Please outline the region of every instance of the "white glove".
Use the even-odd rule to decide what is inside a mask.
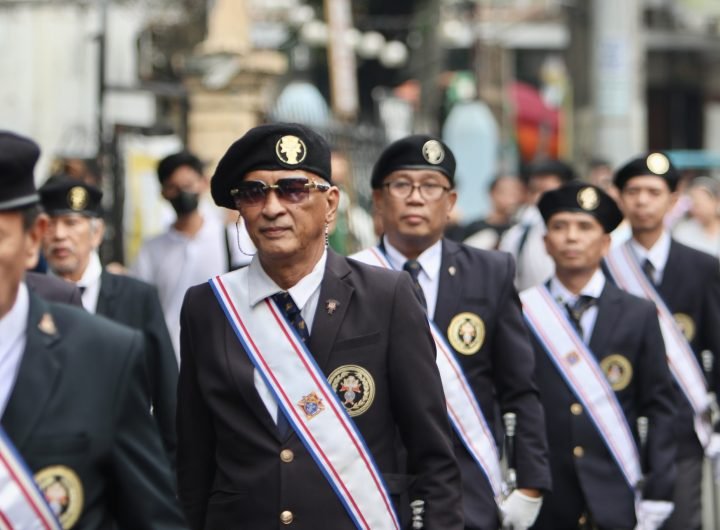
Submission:
[[[674,508],[674,503],[667,501],[642,500],[636,508],[637,524],[635,530],[655,530],[659,529],[672,512]]]
[[[711,434],[710,440],[708,444],[705,449],[705,454],[708,458],[713,459],[717,459],[720,455],[720,433],[715,433],[715,432]]]
[[[542,503],[542,497],[533,498],[522,493],[516,489],[502,502],[500,508],[503,528],[510,528],[514,530],[525,530],[533,525],[539,513]]]

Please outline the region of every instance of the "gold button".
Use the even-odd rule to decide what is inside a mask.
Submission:
[[[577,403],[573,403],[570,408],[572,414],[577,416],[582,414],[583,410],[583,408],[581,404]]]
[[[286,510],[280,513],[280,520],[282,524],[288,525],[288,524],[292,523],[293,519],[293,515],[291,511]]]
[[[292,450],[288,449],[283,449],[280,454],[280,457],[283,462],[288,463],[292,462],[294,458],[294,454]]]
[[[584,449],[580,446],[576,446],[575,448],[574,446],[573,452],[574,456],[579,458],[583,456],[584,454]]]
[[[584,514],[579,518],[578,523],[579,525],[583,525],[587,524],[587,518],[585,514]]]

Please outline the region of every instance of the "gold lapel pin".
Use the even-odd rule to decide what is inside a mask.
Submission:
[[[328,299],[326,302],[326,310],[329,315],[332,315],[336,310],[339,306],[340,304],[337,300],[333,299]]]
[[[54,335],[57,333],[57,329],[55,325],[54,321],[52,317],[49,313],[44,313],[38,325],[38,329],[42,332],[48,335]]]
[[[448,269],[448,273],[452,276],[454,276],[455,275],[457,270],[455,266],[450,266]]]

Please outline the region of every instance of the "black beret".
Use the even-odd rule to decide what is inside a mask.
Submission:
[[[0,131],[0,211],[16,210],[30,206],[40,201],[34,182],[34,167],[40,155],[40,148],[34,141],[7,131]]]
[[[574,180],[577,178],[575,170],[567,163],[560,160],[552,159],[548,159],[530,163],[524,169],[522,173],[523,180],[527,183],[531,178],[538,176],[554,175],[558,176],[563,183],[566,183]]]
[[[172,175],[174,171],[183,166],[188,166],[201,175],[203,171],[203,164],[201,160],[190,152],[183,151],[168,156],[161,160],[158,165],[157,170],[158,177],[161,184]]]
[[[438,171],[446,176],[453,186],[456,163],[455,158],[450,148],[439,139],[428,135],[411,135],[396,141],[385,148],[374,166],[371,178],[371,185],[374,190],[380,188],[386,176],[397,170],[406,169],[428,169]]]
[[[331,183],[330,149],[328,143],[317,133],[304,125],[288,123],[277,123],[256,126],[230,146],[219,162],[211,181],[211,193],[216,204],[231,209],[235,209],[235,204],[229,191],[244,179],[247,173],[257,170],[303,170],[314,174]]]
[[[71,213],[75,213],[90,217],[100,217],[102,213],[101,207],[102,191],[95,187],[78,180],[63,176],[56,176],[49,179],[39,190],[42,204],[45,211],[50,215],[61,215]]]
[[[680,175],[667,156],[660,152],[652,152],[632,159],[617,170],[614,177],[614,183],[619,189],[623,188],[629,179],[636,176],[657,176],[663,178],[667,183],[671,191],[675,190],[680,179]]]
[[[623,220],[623,215],[614,199],[599,187],[579,182],[571,182],[557,189],[549,191],[543,194],[538,204],[539,209],[546,223],[553,214],[560,212],[581,212],[591,215],[597,219],[603,227],[606,233],[612,232]]]

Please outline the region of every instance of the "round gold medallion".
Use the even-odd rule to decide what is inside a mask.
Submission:
[[[74,186],[68,191],[67,196],[67,203],[70,208],[74,211],[80,211],[84,209],[87,205],[89,201],[89,197],[88,193],[84,187],[78,186]]]
[[[485,335],[485,326],[482,320],[478,315],[468,312],[464,312],[455,316],[451,321],[447,331],[448,339],[452,347],[461,354],[468,355],[472,355],[479,351],[484,341]]]
[[[339,367],[332,372],[328,378],[329,384],[351,417],[358,416],[367,411],[372,404],[375,396],[375,385],[374,380],[370,373],[365,369],[357,365],[345,365]]]
[[[614,354],[605,358],[600,362],[600,366],[603,371],[608,382],[613,390],[617,392],[626,388],[629,384],[632,378],[633,370],[631,363],[626,357],[618,354]]]
[[[279,159],[286,164],[291,165],[296,165],[302,163],[307,154],[307,149],[305,144],[299,137],[292,135],[284,135],[276,144],[276,154]]]
[[[670,166],[670,162],[664,154],[660,153],[652,153],[647,157],[646,162],[648,169],[657,175],[664,175],[669,170]]]
[[[673,315],[673,316],[676,323],[682,332],[687,341],[690,342],[694,339],[696,330],[695,324],[693,320],[689,315],[682,313],[677,313]]]
[[[440,164],[444,160],[445,154],[444,149],[441,143],[435,140],[429,140],[422,146],[422,154],[426,161],[430,163],[435,165]]]
[[[599,197],[596,190],[590,187],[585,187],[580,190],[577,195],[577,203],[583,210],[590,211],[594,210],[598,207],[599,203]]]
[[[65,466],[51,466],[38,471],[34,476],[35,481],[53,512],[58,518],[64,530],[72,528],[80,518],[83,509],[84,499],[82,484],[77,474],[71,469]]]

